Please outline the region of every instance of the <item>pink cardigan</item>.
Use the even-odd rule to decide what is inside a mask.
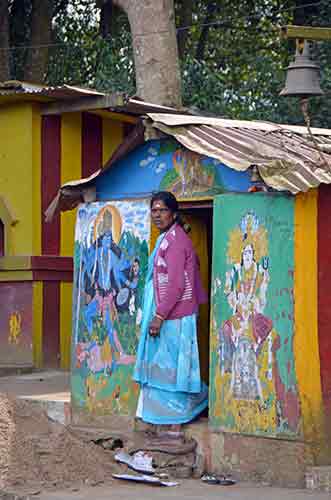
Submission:
[[[174,224],[166,233],[155,255],[154,264],[153,280],[156,300],[156,313],[165,319],[178,319],[198,312],[199,304],[207,302],[207,296],[202,286],[199,270],[199,261],[190,239],[180,225]]]

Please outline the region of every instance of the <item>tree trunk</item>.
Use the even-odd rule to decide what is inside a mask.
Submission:
[[[0,81],[4,81],[10,79],[10,66],[9,62],[10,58],[9,54],[10,54],[9,50],[1,50],[9,48],[9,31],[8,8],[8,0],[0,0]]]
[[[181,4],[178,8],[179,28],[177,37],[178,43],[179,57],[182,58],[185,54],[186,44],[190,30],[188,29],[179,29],[182,28],[186,28],[192,25],[192,18],[193,4],[192,0],[181,0]]]
[[[30,47],[25,67],[24,76],[25,80],[39,83],[44,81],[45,75],[47,70],[49,49],[49,45],[52,39],[51,34],[51,27],[53,8],[53,0],[33,0],[32,5],[31,34]]]
[[[132,33],[137,90],[137,95],[146,101],[158,104],[179,107],[181,106],[181,85],[175,24],[173,0],[114,0],[114,4],[119,6],[127,13]]]

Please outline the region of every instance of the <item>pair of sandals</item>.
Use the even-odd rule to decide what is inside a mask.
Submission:
[[[214,485],[228,486],[236,484],[235,480],[229,477],[223,476],[209,475],[205,475],[201,477],[201,479],[204,483]]]

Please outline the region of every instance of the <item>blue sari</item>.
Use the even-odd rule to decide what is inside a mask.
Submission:
[[[137,412],[137,416],[146,422],[153,424],[181,424],[191,421],[201,413],[208,405],[208,389],[205,383],[201,381],[197,337],[197,319],[195,314],[178,319],[163,321],[159,337],[152,337],[149,333],[149,325],[155,313],[155,305],[153,277],[154,258],[164,235],[160,235],[156,243],[155,248],[149,259],[149,264],[144,293],[143,317],[135,367],[133,379],[140,384],[141,388]]]

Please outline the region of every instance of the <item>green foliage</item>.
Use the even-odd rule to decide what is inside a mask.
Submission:
[[[161,141],[159,152],[160,155],[174,152],[177,149],[181,147],[179,143],[174,139],[172,138],[171,138]]]
[[[175,0],[176,16],[181,53],[182,88],[184,105],[197,111],[231,118],[264,120],[302,124],[303,118],[298,103],[295,99],[279,97],[279,92],[284,85],[287,64],[294,58],[294,42],[282,40],[277,27],[286,24],[303,24],[317,26],[330,26],[331,4],[330,0],[316,0],[317,7],[301,7],[313,0],[183,0]],[[53,46],[49,48],[49,66],[46,81],[54,86],[65,83],[89,86],[105,91],[120,91],[132,96],[135,92],[135,81],[132,42],[129,23],[125,14],[117,8],[113,10],[110,28],[106,37],[100,27],[101,10],[96,6],[102,3],[95,0],[54,0],[53,37]],[[11,52],[12,78],[22,78],[31,32],[31,0],[10,0],[10,31],[11,45],[21,47]],[[320,63],[322,71],[322,84],[328,95],[311,100],[310,111],[313,126],[331,127],[331,120],[328,109],[331,86],[331,42],[316,43],[315,55]]]
[[[216,3],[222,4],[222,13],[216,18],[221,20],[222,27],[210,27],[203,59],[196,59],[196,49],[202,29],[191,28],[188,45],[189,49],[182,62],[183,84],[183,96],[185,104],[211,113],[230,118],[264,120],[302,124],[303,118],[298,102],[292,98],[279,97],[279,93],[284,85],[287,66],[294,54],[293,41],[287,42],[281,39],[275,27],[280,25],[291,24],[297,11],[288,9],[297,5],[295,1],[288,2],[269,0],[259,0],[253,3],[248,1],[237,2],[238,8],[233,9],[233,2],[225,0]],[[328,97],[311,100],[311,109],[312,121],[315,126],[331,126],[331,121],[328,115]],[[318,47],[320,63],[323,71],[322,85],[327,89],[331,84],[331,43],[320,43]],[[306,15],[305,25],[328,25],[331,14],[331,6],[329,0],[323,0],[318,14]]]
[[[64,10],[60,10],[54,21],[54,41],[56,45],[50,50],[49,70],[47,76],[48,83],[55,85],[60,85],[64,83],[84,85],[104,91],[119,91],[132,95],[135,90],[135,80],[133,63],[131,35],[127,19],[123,13],[118,17],[116,35],[103,38],[99,31],[100,10],[96,8],[95,2],[86,0],[70,0]]]

